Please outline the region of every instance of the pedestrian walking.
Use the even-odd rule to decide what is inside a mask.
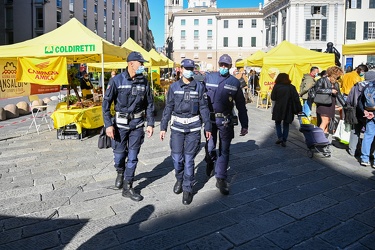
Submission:
[[[294,115],[300,113],[302,109],[298,93],[294,85],[292,85],[288,74],[284,73],[280,73],[275,80],[275,85],[271,93],[271,100],[276,102],[273,108],[272,118],[275,122],[276,133],[278,139],[275,144],[281,144],[281,146],[286,147],[286,142],[288,138],[289,130],[289,124],[291,124],[294,119]],[[280,125],[283,121],[283,126]]]
[[[364,135],[362,140],[361,155],[361,160],[360,164],[365,167],[371,165],[370,161],[370,157],[371,145],[373,144],[375,135],[375,95],[375,81],[372,80],[364,87],[361,94],[359,98],[358,104],[359,108],[363,113],[364,118],[366,118],[365,124],[365,130]],[[374,78],[370,75],[374,72],[371,72],[367,78]]]
[[[195,166],[194,160],[198,152],[201,139],[201,133],[202,121],[204,124],[205,136],[208,141],[211,136],[211,128],[210,115],[204,85],[200,82],[194,80],[194,61],[190,59],[184,59],[181,63],[182,75],[181,79],[171,84],[168,91],[166,107],[164,109],[160,125],[160,139],[164,140],[169,122],[171,119],[171,130],[170,145],[172,158],[175,172],[176,182],[172,190],[176,194],[183,192],[182,203],[186,206],[192,202],[193,194],[193,186],[195,183],[194,166]]]
[[[316,111],[320,118],[320,123],[319,127],[322,128],[327,138],[329,134],[328,127],[331,119],[334,119],[335,115],[336,97],[342,106],[345,106],[345,102],[343,97],[340,91],[339,85],[337,81],[343,73],[343,71],[340,67],[336,66],[332,66],[327,69],[327,77],[323,77],[318,80],[315,85],[315,89],[316,95],[313,101],[316,103],[317,107]]]
[[[312,104],[313,100],[310,99],[308,95],[308,91],[315,85],[315,79],[319,74],[319,68],[314,66],[315,67],[311,67],[310,72],[309,74],[305,74],[302,79],[302,81],[300,87],[300,94],[299,94],[303,101],[303,105],[302,110],[306,115],[308,118],[311,114]]]
[[[116,188],[123,188],[122,196],[127,197],[135,201],[139,201],[143,199],[141,195],[136,193],[133,187],[134,176],[138,161],[138,155],[145,136],[144,126],[147,119],[147,126],[146,130],[149,138],[153,135],[154,118],[153,116],[154,108],[152,92],[150,85],[143,74],[144,70],[143,62],[147,62],[139,52],[132,51],[127,58],[128,65],[125,71],[110,79],[104,98],[102,105],[103,109],[104,125],[106,129],[106,134],[110,137],[114,155],[114,166],[117,172],[117,177],[115,183]],[[114,101],[115,117],[112,117],[110,107]]]
[[[206,169],[206,175],[211,176],[213,169],[216,179],[217,179],[216,186],[222,194],[227,195],[229,194],[229,189],[227,181],[227,173],[231,141],[234,136],[234,122],[233,109],[235,104],[238,111],[239,118],[242,128],[239,136],[245,136],[248,132],[248,119],[245,99],[241,89],[239,80],[229,74],[229,70],[232,66],[232,59],[229,55],[225,54],[220,57],[218,62],[219,66],[219,72],[214,72],[206,75],[204,82],[206,86],[212,123],[212,136],[206,143],[205,148],[206,154],[205,159],[207,164]],[[217,142],[219,142],[218,154],[217,155],[216,148]]]

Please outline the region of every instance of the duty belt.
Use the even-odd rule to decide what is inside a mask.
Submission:
[[[197,121],[201,119],[200,118],[199,115],[193,116],[195,117],[187,118],[182,118],[172,115],[171,119],[172,121],[172,123],[176,121],[177,122],[183,124],[189,124]]]
[[[145,113],[145,111],[143,110],[140,112],[136,113],[130,116],[133,116],[132,119],[136,119],[139,118],[144,117]]]
[[[193,128],[189,129],[185,129],[177,128],[173,126],[171,126],[171,129],[174,130],[186,133],[188,132],[192,132],[201,130],[201,127]]]
[[[130,129],[130,126],[128,125],[116,124],[117,127],[120,128]],[[136,126],[135,128],[143,127],[142,126],[146,123],[144,121],[139,124],[137,125]]]

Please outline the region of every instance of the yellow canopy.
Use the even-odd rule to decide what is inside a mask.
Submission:
[[[163,54],[160,53],[160,56],[164,59],[168,60],[168,65],[165,67],[171,68],[175,68],[173,67],[178,66],[179,68],[180,64],[176,63],[167,57]]]
[[[104,39],[97,35],[82,24],[77,19],[73,18],[72,19],[58,28],[52,31],[32,39],[22,42],[10,45],[0,46],[0,57],[5,58],[28,57],[50,57],[63,56],[67,58],[67,63],[76,63],[99,62],[123,61],[129,53],[129,51],[120,47],[110,43]]]
[[[309,72],[311,67],[315,66],[323,70],[335,65],[335,61],[334,54],[318,52],[306,49],[298,46],[286,41],[283,41],[277,46],[265,54],[260,65],[262,69],[260,77],[260,82],[261,90],[272,90],[277,75],[282,72],[288,73],[293,85],[295,85],[298,92],[303,75]]]
[[[168,66],[168,60],[162,57],[155,49],[151,49],[149,52],[152,62],[152,66]]]
[[[258,50],[250,56],[246,58],[241,60],[241,61],[236,62],[236,67],[253,66],[258,66],[262,65],[263,62],[262,61],[263,57],[267,54],[266,53],[260,50]]]
[[[372,42],[361,43],[345,45],[342,46],[342,54],[345,55],[375,55],[375,41],[370,41]]]

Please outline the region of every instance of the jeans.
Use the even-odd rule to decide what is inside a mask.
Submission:
[[[286,142],[288,137],[289,131],[289,123],[283,121],[283,128],[281,128],[281,121],[275,121],[277,137],[285,142]]]
[[[361,160],[364,162],[369,162],[370,159],[369,159],[371,148],[372,142],[374,141],[375,131],[375,124],[373,119],[371,120],[367,120],[366,126],[366,130],[362,141],[362,146],[361,153],[362,151]]]
[[[312,103],[310,99],[306,99],[308,100],[303,100],[303,103],[302,112],[306,114],[307,118],[308,117],[311,115]]]

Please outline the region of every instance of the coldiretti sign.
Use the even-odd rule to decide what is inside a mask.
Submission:
[[[81,45],[77,45],[61,46],[45,46],[45,54],[58,54],[67,53],[86,52],[95,52],[95,44],[85,44]]]

